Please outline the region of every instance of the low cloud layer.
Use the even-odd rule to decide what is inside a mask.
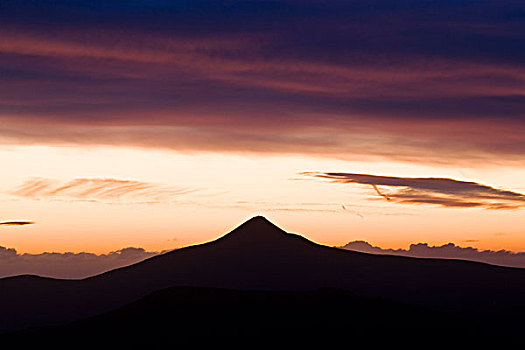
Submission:
[[[331,180],[335,182],[347,184],[357,184],[371,186],[377,195],[387,201],[404,204],[437,205],[450,208],[482,208],[496,210],[516,209],[525,207],[525,194],[493,187],[474,182],[461,181],[447,178],[419,178],[380,176],[366,174],[344,173],[329,172],[325,173],[306,172],[301,175]]]
[[[160,252],[148,252],[141,248],[126,248],[106,254],[97,255],[92,253],[51,253],[47,252],[40,254],[18,254],[15,249],[0,246],[0,278],[11,276],[26,274],[31,274],[49,277],[72,279],[84,278],[98,274],[117,268],[135,263],[158,254]]]
[[[151,183],[131,180],[114,179],[110,178],[105,179],[95,178],[81,178],[66,182],[40,178],[33,178],[28,180],[10,193],[13,195],[31,198],[40,198],[49,197],[58,198],[62,197],[74,199],[97,200],[105,201],[114,200],[133,200],[156,201],[193,191],[187,188],[176,188],[163,186]]]
[[[20,226],[31,225],[35,223],[31,221],[30,221],[9,221],[5,222],[0,222],[0,226]]]
[[[471,247],[461,247],[451,243],[440,246],[430,246],[426,243],[411,244],[408,250],[404,249],[384,249],[372,245],[365,241],[353,241],[340,248],[355,251],[373,254],[395,255],[411,257],[426,258],[440,258],[468,260],[487,263],[495,265],[504,266],[525,268],[525,252],[519,252],[517,253],[505,250],[494,251],[492,250],[481,250]]]
[[[20,254],[14,249],[0,246],[0,278],[25,274],[31,274],[56,278],[75,279],[84,278],[95,275],[117,268],[136,263],[153,256],[167,252],[149,252],[141,248],[130,247],[106,254],[80,253],[53,253],[47,252],[39,254]],[[495,265],[525,268],[525,252],[516,253],[504,250],[495,251],[489,250],[481,250],[471,247],[460,247],[450,243],[440,246],[430,246],[426,243],[411,244],[409,249],[383,249],[363,241],[354,241],[338,248],[373,254],[395,255],[411,257],[456,259],[476,261]]]

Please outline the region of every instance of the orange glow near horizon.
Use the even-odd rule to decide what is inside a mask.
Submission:
[[[35,221],[34,225],[19,227],[0,227],[0,246],[15,248],[19,253],[64,252],[82,252],[105,253],[132,246],[152,251],[161,251],[212,240],[226,233],[252,216],[263,215],[287,231],[301,234],[317,243],[339,246],[355,240],[363,240],[384,248],[406,248],[412,243],[426,242],[433,245],[451,242],[461,246],[473,246],[481,249],[525,251],[525,217],[522,209],[508,210],[466,209],[446,208],[430,205],[412,205],[392,203],[378,197],[372,187],[355,184],[342,184],[299,176],[304,171],[336,171],[391,176],[424,177],[441,177],[476,182],[498,188],[520,192],[521,179],[525,178],[525,170],[520,168],[458,168],[422,165],[391,161],[361,162],[306,156],[265,156],[224,153],[181,153],[151,149],[98,147],[3,146],[0,150],[2,159],[10,171],[0,173],[0,221]],[[19,188],[35,177],[52,184],[49,190],[34,189],[21,193]],[[99,187],[108,182],[127,185],[129,189]],[[77,179],[98,179],[87,184]]]

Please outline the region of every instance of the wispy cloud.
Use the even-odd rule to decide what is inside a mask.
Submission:
[[[471,247],[461,247],[451,243],[446,244],[439,246],[431,246],[426,243],[411,244],[409,249],[384,249],[380,247],[374,246],[365,241],[353,241],[340,248],[367,253],[376,254],[396,255],[423,258],[435,258],[458,259],[475,261],[488,263],[496,265],[518,267],[525,267],[525,252],[513,252],[505,250],[494,251],[492,250],[481,250]],[[476,242],[479,240],[468,240],[464,242]]]
[[[17,196],[32,198],[45,198],[43,197],[59,198],[63,197],[72,199],[109,201],[110,200],[133,200],[158,201],[195,191],[192,189],[183,187],[179,188],[164,186],[152,183],[133,180],[114,179],[110,178],[103,179],[99,178],[80,178],[65,182],[41,178],[33,178],[28,180],[10,193]]]
[[[30,221],[9,221],[5,222],[0,222],[0,226],[20,226],[31,225],[35,223],[31,221]]]
[[[418,178],[383,176],[364,174],[327,172],[303,172],[302,175],[332,180],[339,183],[367,185],[372,187],[377,195],[388,201],[406,204],[425,204],[453,208],[473,208],[477,207],[496,210],[515,209],[525,207],[525,195],[517,192],[496,188],[478,183],[445,178]]]

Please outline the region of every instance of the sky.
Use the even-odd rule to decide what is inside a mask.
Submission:
[[[221,236],[252,216],[263,215],[289,232],[297,232],[318,243],[339,246],[361,240],[384,249],[408,249],[412,243],[447,244],[492,250],[525,251],[525,14],[523,1],[293,1],[72,1],[8,0],[0,2],[0,246],[24,254],[79,252],[108,255],[132,246],[148,254],[208,241]]]

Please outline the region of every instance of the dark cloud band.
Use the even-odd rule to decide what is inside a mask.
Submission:
[[[30,221],[9,221],[5,222],[0,222],[0,226],[20,226],[31,225],[35,223],[31,221]]]
[[[389,201],[405,204],[429,204],[452,208],[472,208],[477,207],[496,210],[515,209],[525,207],[525,194],[496,188],[474,182],[462,181],[445,178],[418,178],[383,176],[364,174],[330,172],[326,173],[304,172],[302,175],[331,180],[340,183],[370,185],[379,196]],[[380,186],[386,189],[381,191]]]
[[[523,162],[525,151],[525,52],[524,3],[517,1],[420,2],[406,0],[374,2],[372,7],[361,1],[319,1],[227,2],[206,1],[186,2],[152,2],[91,1],[89,6],[67,1],[2,1],[0,16],[0,78],[0,142],[121,144],[178,149],[296,153],[313,153],[341,157],[376,156],[434,162],[454,158],[482,162]],[[497,133],[503,137],[486,137]]]

